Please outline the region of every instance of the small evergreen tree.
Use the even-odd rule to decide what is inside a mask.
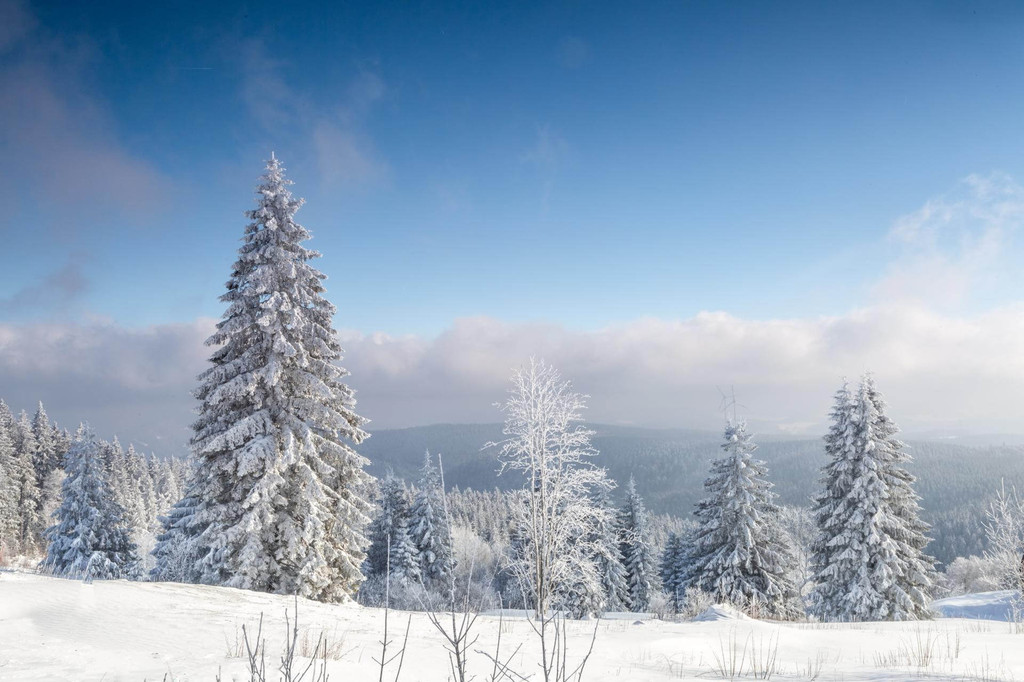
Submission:
[[[426,451],[414,502],[410,513],[409,530],[419,558],[422,577],[426,580],[439,581],[448,579],[454,569],[454,561],[451,544],[451,533],[444,511],[440,478],[438,469],[433,465],[430,453]]]
[[[76,435],[76,439],[66,458],[66,476],[62,489],[62,501],[54,516],[57,523],[46,530],[47,554],[39,567],[58,576],[102,579],[137,578],[138,558],[122,516],[123,511],[111,496],[100,457],[100,448],[92,431],[83,425]]]
[[[20,523],[18,505],[18,497],[19,487],[15,478],[15,471],[17,462],[14,444],[7,427],[0,418],[0,558],[5,557],[15,549],[20,528]],[[6,406],[0,404],[0,409]]]
[[[603,599],[602,610],[606,612],[616,612],[626,610],[629,590],[626,571],[620,553],[621,538],[610,496],[610,490],[600,489],[594,495],[596,508],[604,511],[597,517],[594,527],[595,562],[602,587]]]
[[[61,467],[62,452],[58,452],[58,445],[54,428],[50,422],[42,402],[39,402],[34,416],[31,423],[33,438],[35,444],[34,463],[37,479],[37,484],[42,491],[50,474]],[[47,502],[45,495],[41,501],[44,507]]]
[[[35,467],[36,446],[30,422],[26,413],[22,411],[17,422],[13,424],[11,431],[14,438],[15,459],[12,477],[14,481],[16,503],[19,522],[15,540],[20,553],[31,556],[37,556],[41,549],[42,533],[44,521],[41,515],[41,494],[38,484]]]
[[[685,588],[685,576],[681,575],[680,569],[684,559],[685,551],[682,539],[674,532],[669,535],[660,563],[660,576],[664,590],[670,597],[674,609],[679,612]]]
[[[391,556],[390,575],[392,580],[396,580],[404,584],[422,584],[421,563],[418,550],[412,538],[409,528],[409,519],[401,515],[396,521],[394,537],[394,544],[391,548]]]
[[[195,513],[200,501],[188,490],[178,501],[174,503],[166,514],[159,517],[160,530],[156,536],[156,542],[151,554],[154,560],[154,565],[150,572],[150,580],[157,581],[192,583],[200,582],[201,576],[197,561],[199,553],[197,539],[203,529],[197,522]],[[167,473],[171,470],[167,467],[159,467]],[[189,480],[194,482],[195,474]]]
[[[370,545],[365,566],[368,573],[383,576],[391,569],[392,575],[419,573],[418,571],[413,572],[407,563],[410,556],[418,560],[418,554],[410,536],[408,525],[409,513],[408,493],[403,482],[389,472],[380,483],[379,502],[379,510],[369,527]]]
[[[631,476],[626,489],[626,497],[618,519],[620,539],[620,554],[626,574],[627,592],[627,607],[634,612],[644,612],[649,608],[651,595],[655,588],[653,582],[656,578],[656,568],[650,543],[648,527],[649,520],[644,503],[636,488],[635,479]]]
[[[712,463],[711,474],[704,484],[708,495],[698,505],[695,513],[699,524],[690,552],[691,576],[686,587],[698,588],[745,610],[778,618],[795,617],[799,612],[796,602],[798,595],[792,580],[794,560],[781,529],[779,514],[767,475],[765,463],[752,457],[756,447],[742,422],[728,424],[725,430],[724,456]]]

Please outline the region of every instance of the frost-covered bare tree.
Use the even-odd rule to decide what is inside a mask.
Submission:
[[[996,572],[995,578],[999,587],[1006,589],[1019,588],[1024,590],[1024,560],[1021,555],[1024,551],[1024,500],[1018,494],[1015,488],[1007,490],[1004,482],[1000,487],[987,512],[985,527],[988,544],[987,558],[991,567]]]
[[[509,569],[529,592],[528,597],[538,615],[546,614],[561,591],[582,579],[595,584],[595,591],[603,591],[593,558],[600,549],[589,538],[608,512],[594,503],[592,493],[612,486],[604,470],[593,465],[590,459],[597,454],[590,441],[593,432],[580,425],[586,397],[571,390],[571,383],[562,379],[557,370],[541,361],[531,360],[528,365],[513,373],[509,399],[502,406],[506,419],[503,433],[507,438],[491,445],[500,449],[501,472],[518,472],[524,476],[524,486],[513,509],[521,547]]]
[[[532,623],[541,647],[541,677],[546,681],[576,679],[587,657],[573,670],[566,663],[564,618],[561,622],[554,607],[577,596],[584,582],[586,594],[603,594],[603,584],[595,560],[601,549],[595,529],[609,521],[607,508],[594,504],[594,494],[613,485],[604,471],[589,460],[597,454],[591,444],[592,432],[580,424],[586,397],[573,391],[570,382],[562,379],[557,370],[542,361],[533,361],[513,373],[509,398],[501,407],[505,414],[504,440],[488,445],[498,448],[502,472],[521,473],[525,484],[512,505],[518,540],[509,568],[536,615]]]

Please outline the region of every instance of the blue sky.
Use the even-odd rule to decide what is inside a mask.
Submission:
[[[437,333],[458,316],[485,314],[513,320],[540,318],[588,329],[642,315],[687,316],[708,309],[758,318],[840,313],[859,303],[886,262],[876,256],[894,219],[971,173],[999,170],[1018,175],[1024,154],[1020,117],[1024,46],[1019,39],[1024,12],[1010,4],[968,8],[932,3],[806,5],[802,3],[649,3],[639,12],[618,3],[573,2],[500,9],[441,3],[266,4],[199,3],[147,8],[136,3],[54,3],[31,7],[38,25],[30,35],[61,46],[34,57],[37,46],[16,45],[5,59],[46,62],[58,93],[66,88],[97,111],[84,131],[152,174],[150,195],[89,206],[57,205],[13,166],[3,172],[19,206],[15,242],[4,258],[0,291],[12,292],[48,277],[73,257],[88,284],[75,309],[137,325],[219,315],[218,290],[227,273],[262,162],[272,148],[283,158],[307,203],[300,216],[313,233],[341,311],[339,326],[392,333]],[[33,308],[20,316],[51,314]]]
[[[411,337],[435,346],[459,330],[460,320],[484,316],[498,325],[551,325],[564,334],[585,334],[642,320],[693,321],[704,311],[724,313],[745,324],[840,319],[906,298],[920,311],[973,320],[1019,302],[1017,223],[1021,222],[1024,169],[1024,7],[1017,3],[588,2],[483,4],[479,3],[27,3],[1,0],[0,16],[0,149],[4,149],[0,263],[0,324],[21,333],[55,325],[103,326],[128,335],[203,323],[223,312],[218,302],[263,162],[274,149],[307,202],[299,218],[313,233],[340,328],[362,336]],[[874,356],[865,352],[833,371],[858,373]]]

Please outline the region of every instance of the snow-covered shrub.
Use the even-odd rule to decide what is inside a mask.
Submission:
[[[981,557],[973,556],[967,557],[959,557],[949,564],[941,578],[941,586],[952,596],[971,593],[991,591],[1002,589],[1005,570],[1000,559],[987,556]]]
[[[684,591],[677,614],[679,616],[686,619],[691,619],[703,613],[710,607],[716,603],[716,601],[713,595],[698,588],[691,587]]]
[[[653,614],[659,619],[663,620],[675,614],[676,608],[672,595],[662,590],[656,590],[651,593],[648,602],[648,612]]]
[[[486,584],[492,583],[499,570],[502,559],[501,547],[488,542],[475,533],[472,529],[461,525],[456,525],[451,529],[452,541],[452,551],[456,566],[455,573],[459,580],[470,581]]]

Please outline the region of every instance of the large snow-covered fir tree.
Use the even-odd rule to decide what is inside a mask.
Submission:
[[[66,457],[65,471],[66,476],[62,484],[61,503],[54,514],[55,524],[46,530],[47,553],[39,568],[59,576],[92,579],[138,578],[139,559],[123,516],[123,510],[112,497],[100,452],[100,446],[91,430],[84,425],[79,428],[74,442]]]
[[[354,412],[354,392],[342,381],[348,373],[336,364],[343,356],[331,321],[336,308],[324,298],[323,274],[308,263],[319,254],[301,245],[311,234],[294,220],[302,201],[292,197],[281,163],[272,156],[258,189],[258,208],[248,212],[249,223],[222,300],[228,308],[208,344],[218,347],[196,393],[201,404],[192,439],[196,476],[189,493],[198,501],[189,523],[202,529],[196,537],[197,566],[202,582],[335,601],[350,597],[361,583],[368,507],[365,489],[370,479],[364,468],[368,461],[351,448],[365,439],[364,419]]]
[[[655,589],[654,582],[657,578],[657,568],[650,541],[648,525],[649,521],[645,505],[637,490],[634,478],[631,476],[625,491],[625,500],[618,516],[618,522],[620,542],[620,554],[625,571],[627,588],[626,603],[630,611],[643,612],[648,609],[651,597]]]
[[[431,454],[428,450],[425,454],[415,497],[410,513],[409,526],[412,540],[417,549],[423,580],[447,580],[454,569],[451,531],[445,514],[439,469],[433,465]]]
[[[884,413],[885,405],[870,376],[865,376],[854,396],[845,384],[836,394],[831,427],[824,440],[829,461],[824,470],[824,490],[816,497],[814,515],[820,532],[811,552],[815,586],[810,597],[812,612],[825,620],[853,621],[876,620],[903,620],[929,617],[927,593],[933,581],[934,561],[924,553],[927,526],[920,520],[918,498],[912,489],[913,477],[901,466],[911,459],[895,436],[899,429]]]
[[[688,587],[694,587],[745,610],[776,618],[787,618],[799,615],[798,592],[793,582],[794,558],[786,543],[764,462],[753,457],[756,447],[743,421],[729,423],[725,429],[724,456],[712,463],[710,476],[705,482],[706,497],[698,503],[695,514],[699,523],[690,551]]]

